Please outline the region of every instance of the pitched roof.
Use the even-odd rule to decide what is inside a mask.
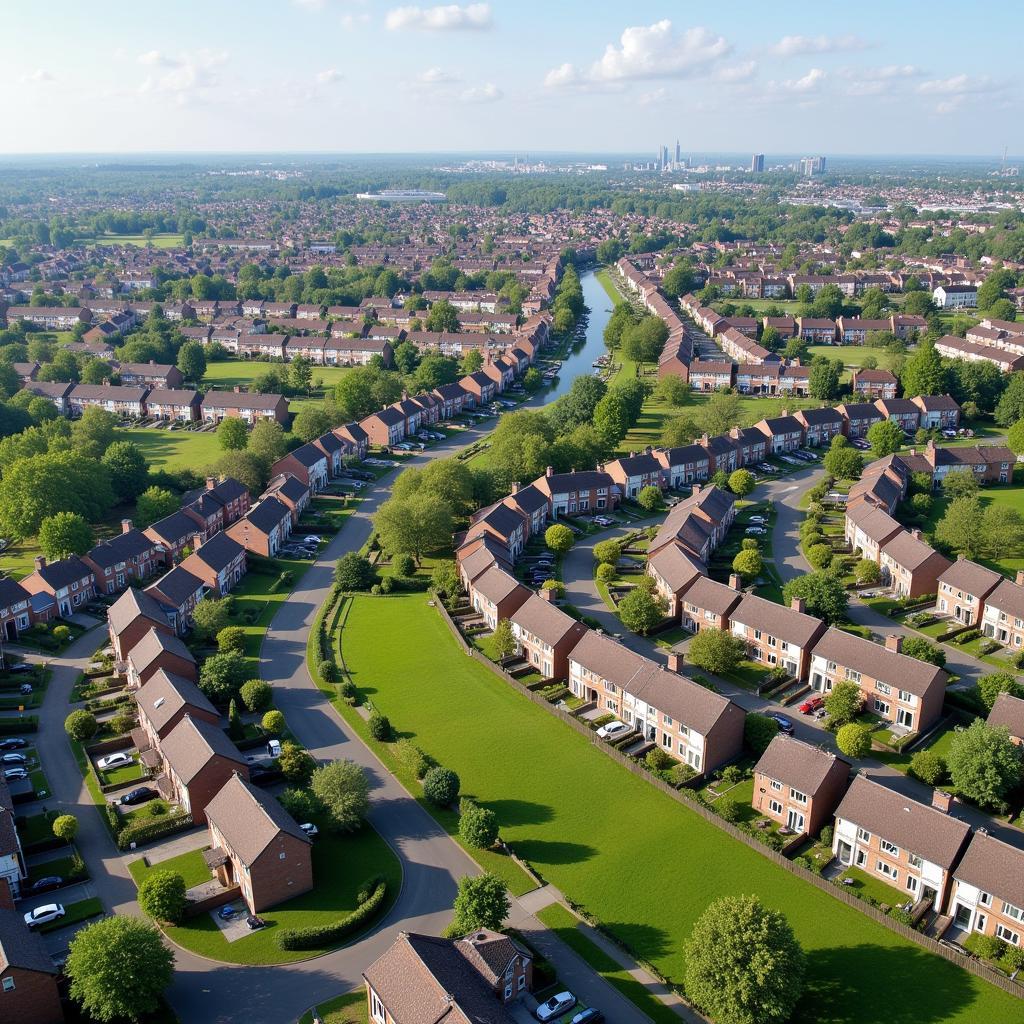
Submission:
[[[923,695],[934,687],[944,689],[947,677],[945,671],[929,663],[888,649],[882,645],[830,626],[812,649],[812,656],[820,656],[845,667],[849,667],[871,678],[883,681],[919,696]]]
[[[22,913],[6,908],[0,908],[0,973],[9,967],[54,975],[59,972],[47,951],[43,938],[37,932],[31,931],[25,925]]]
[[[986,604],[1000,611],[1018,618],[1024,618],[1024,587],[1019,586],[1013,581],[1005,579],[991,592],[986,600]]]
[[[940,867],[947,868],[952,866],[971,830],[968,824],[885,786],[865,775],[858,775],[838,807],[835,817],[847,820]]]
[[[58,590],[93,574],[91,569],[75,554],[55,562],[49,563],[34,571],[54,590]]]
[[[750,594],[744,594],[738,607],[732,612],[731,619],[750,627],[760,629],[804,649],[822,628],[820,619]]]
[[[882,554],[892,559],[900,566],[909,570],[918,569],[929,563],[940,565],[943,572],[950,564],[949,560],[937,552],[921,539],[904,530],[887,541],[880,550]]]
[[[102,568],[108,568],[120,563],[136,558],[154,548],[154,541],[139,530],[133,528],[98,544],[88,552],[88,557]]]
[[[130,653],[129,658],[139,673],[155,661],[160,655],[166,652],[177,656],[189,662],[194,663],[194,659],[190,651],[176,635],[163,633],[151,628],[138,642]]]
[[[183,564],[187,565],[193,559],[200,561],[216,572],[221,571],[233,562],[240,554],[244,553],[244,547],[226,533],[221,531],[199,546],[195,551]]]
[[[244,758],[223,730],[200,719],[194,719],[186,714],[182,719],[161,742],[160,749],[164,758],[185,785],[190,783],[215,756],[220,756],[245,766]]]
[[[753,770],[791,787],[812,797],[838,762],[847,773],[850,768],[849,763],[830,752],[783,734],[778,734],[773,739]]]
[[[206,808],[206,815],[214,824],[231,850],[246,865],[252,865],[281,831],[309,845],[310,839],[293,818],[272,795],[248,783],[235,773],[214,796]]]
[[[195,683],[180,676],[170,673],[163,669],[158,669],[136,693],[136,701],[141,713],[145,715],[158,732],[182,707],[193,707],[216,715],[220,714]]]
[[[980,830],[974,833],[964,855],[954,873],[955,878],[975,887],[1019,908],[1024,908],[1024,851]]]
[[[553,647],[574,631],[582,631],[585,627],[554,605],[533,593],[511,617],[512,622],[517,624]]]
[[[153,597],[135,588],[129,588],[108,608],[108,622],[115,635],[120,634],[129,625],[141,616],[166,624],[167,620],[160,606]]]
[[[699,576],[684,594],[684,601],[704,610],[710,611],[718,616],[726,616],[733,610],[743,596],[741,592],[737,591],[726,585],[704,576]]]
[[[988,724],[994,726],[1006,726],[1011,736],[1018,737],[1024,737],[1024,700],[1008,693],[999,693],[987,718]]]
[[[511,576],[496,565],[492,566],[473,582],[474,589],[496,605],[514,595],[518,595],[520,605],[527,600],[531,592]]]
[[[939,578],[939,584],[945,583],[954,588],[979,597],[984,597],[996,587],[1003,578],[1000,574],[960,555]]]
[[[195,576],[180,564],[167,573],[158,581],[144,589],[159,602],[164,597],[171,605],[175,609],[183,605],[205,586],[202,580]]]
[[[196,534],[201,533],[204,528],[183,510],[178,510],[148,527],[157,537],[172,544],[179,543],[190,538]]]
[[[685,553],[682,548],[674,544],[667,544],[650,556],[648,563],[674,592],[679,592],[703,575],[703,571],[698,562]]]
[[[288,508],[280,501],[272,496],[267,496],[260,499],[246,514],[244,519],[256,529],[268,535],[286,518],[290,516]]]

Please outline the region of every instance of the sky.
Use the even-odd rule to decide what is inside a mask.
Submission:
[[[683,152],[993,155],[1024,152],[1020,47],[1024,5],[1011,0],[827,3],[745,0],[718,3],[587,0],[506,0],[435,5],[386,0],[46,0],[46,4],[4,3],[4,109],[1,153],[114,152],[518,152],[566,151],[650,154],[679,138]]]

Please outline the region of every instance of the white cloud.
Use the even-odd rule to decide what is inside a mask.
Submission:
[[[846,93],[852,96],[863,96],[878,95],[884,92],[889,93],[901,87],[900,83],[922,76],[923,72],[919,67],[908,65],[890,65],[877,68],[846,68],[840,74],[851,82]]]
[[[670,20],[664,19],[649,26],[635,26],[624,29],[618,44],[608,44],[603,55],[584,73],[568,62],[549,71],[545,78],[545,85],[551,88],[581,85],[585,83],[619,83],[627,81],[690,77],[731,52],[732,47],[725,38],[700,27],[689,28],[679,33],[674,32]]]
[[[316,83],[320,85],[329,85],[337,83],[343,80],[344,76],[338,69],[332,68],[318,72],[315,76]]]
[[[366,13],[354,14],[342,14],[340,21],[341,25],[345,30],[350,31],[366,26],[370,21],[370,15]]]
[[[938,97],[935,112],[939,114],[949,114],[961,108],[969,98],[983,96],[995,97],[1005,89],[1003,85],[987,76],[972,76],[963,73],[944,79],[932,79],[918,84],[917,91],[920,95]]]
[[[51,72],[43,68],[38,68],[32,72],[22,76],[20,80],[24,83],[45,83],[54,81],[55,77]]]
[[[786,36],[771,47],[771,52],[780,57],[789,57],[801,55],[856,51],[866,49],[869,44],[861,38],[852,34],[831,37],[824,35],[813,36],[794,35]]]
[[[459,76],[445,71],[439,67],[433,67],[426,70],[417,76],[417,82],[422,85],[429,86],[435,86],[451,84],[460,81]]]
[[[798,79],[788,80],[783,83],[783,87],[790,92],[803,93],[808,93],[817,91],[823,81],[826,77],[826,73],[821,68],[811,68],[805,75]]]
[[[191,54],[173,56],[154,49],[138,56],[139,63],[160,70],[149,76],[143,81],[138,90],[140,94],[167,94],[179,105],[184,105],[196,99],[204,91],[220,84],[218,69],[229,60],[229,52],[203,49]]]
[[[316,11],[323,10],[327,3],[327,0],[291,0],[293,5],[307,10]]]
[[[666,102],[669,98],[668,90],[664,87],[659,87],[650,91],[640,95],[637,102],[642,106],[654,106]]]
[[[749,81],[756,74],[757,66],[755,61],[751,60],[736,65],[719,68],[712,75],[717,82],[728,84]]]
[[[502,92],[494,83],[486,83],[479,86],[469,88],[463,91],[460,95],[460,99],[466,103],[489,103],[499,101],[503,96]]]
[[[385,25],[388,30],[395,31],[409,29],[439,31],[478,30],[489,29],[493,23],[490,5],[486,3],[476,3],[463,6],[455,4],[421,7],[412,5],[396,8],[388,12],[385,18]]]

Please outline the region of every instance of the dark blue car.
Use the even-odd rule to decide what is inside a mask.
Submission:
[[[781,732],[787,735],[792,735],[795,729],[794,723],[788,717],[776,712],[769,712],[767,716],[775,721],[778,725]]]

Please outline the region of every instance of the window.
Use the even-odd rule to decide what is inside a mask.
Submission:
[[[978,904],[985,907],[990,907],[992,904],[992,895],[987,892],[979,892]]]
[[[876,697],[873,704],[875,712],[883,716],[888,716],[890,709],[889,704],[881,700]]]
[[[997,937],[1015,946],[1019,945],[1020,941],[1020,937],[1019,933],[1013,931],[1000,923],[997,923],[995,931]]]
[[[899,852],[899,848],[894,844],[885,840],[880,840],[879,845],[882,852],[894,856],[898,856]]]
[[[672,737],[667,733],[662,733],[662,745],[671,751],[672,743]]]
[[[772,812],[776,814],[781,814],[783,810],[783,807],[781,803],[773,799],[769,803],[769,807]]]
[[[877,692],[887,696],[891,694],[891,687],[888,685],[877,680],[875,686]]]
[[[918,887],[918,879],[913,876],[908,876],[906,882],[906,888],[910,891],[916,894]]]
[[[908,852],[908,862],[909,866],[915,869],[920,869],[923,865],[922,859],[918,856]]]
[[[9,992],[15,990],[15,979],[11,977],[6,977],[3,979],[3,983],[2,987],[4,992]]]
[[[807,796],[798,790],[791,788],[790,791],[790,798],[799,803],[804,804],[807,802]]]
[[[857,832],[857,836],[858,840],[865,842],[869,842],[872,834],[862,828],[858,827]]]
[[[375,992],[371,989],[370,993],[371,1015],[375,1020],[384,1024],[386,1019],[385,1012],[385,1007]]]
[[[776,780],[771,780],[770,786],[773,790],[781,792],[782,788],[782,783]]]
[[[857,683],[860,683],[861,679],[861,673],[849,668],[847,668],[845,672],[845,678],[850,681]]]
[[[1021,909],[1004,901],[1003,906],[1003,913],[1008,917],[1016,921],[1021,921],[1023,913]]]
[[[876,870],[881,874],[892,879],[894,881],[898,881],[898,871],[886,862],[879,860],[876,863]]]

